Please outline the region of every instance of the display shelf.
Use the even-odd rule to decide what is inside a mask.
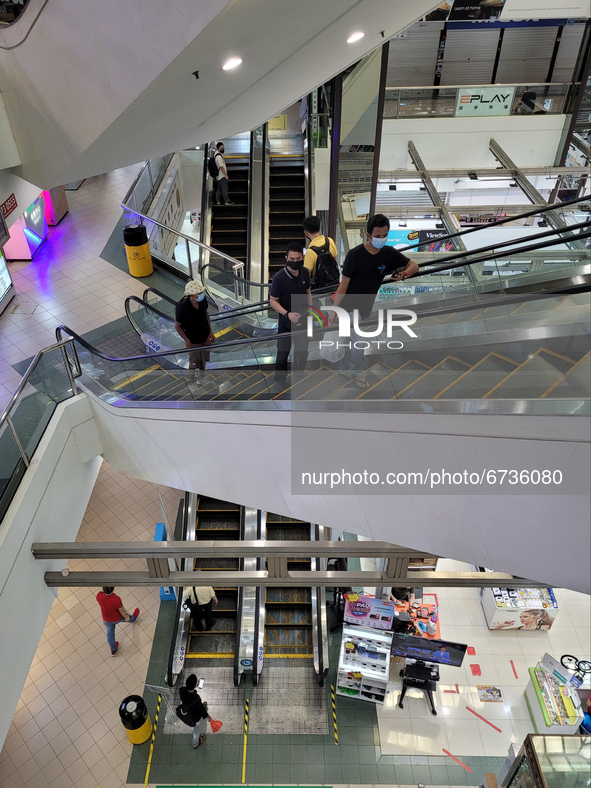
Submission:
[[[489,629],[496,630],[514,630],[529,631],[550,630],[559,612],[558,604],[552,588],[520,589],[494,588],[481,588],[480,593],[481,601]]]
[[[390,654],[392,637],[391,633],[362,627],[344,625],[340,653],[336,686],[336,694],[376,703],[383,703],[386,695],[390,664]]]
[[[529,668],[530,680],[525,691],[525,695],[528,707],[537,732],[542,733],[564,733],[573,734],[577,732],[583,717],[579,699],[575,690],[563,685],[539,664],[534,668]]]

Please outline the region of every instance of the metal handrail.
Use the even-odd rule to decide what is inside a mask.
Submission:
[[[54,344],[39,351],[32,360],[5,408],[0,416],[0,428],[6,423],[11,432],[18,450],[26,466],[30,466],[30,460],[19,439],[10,416],[12,410],[33,373],[44,355],[61,347],[64,358],[64,361],[72,389],[72,396],[76,396],[77,390],[74,378],[80,377],[82,373],[74,344],[75,339],[72,337],[64,340],[60,340]],[[66,348],[70,344],[73,353],[72,360],[75,370],[74,374]]]
[[[386,90],[421,90],[436,91],[451,89],[479,87],[493,88],[514,87],[528,86],[535,87],[546,87],[563,85],[568,86],[572,83],[568,82],[550,83],[520,82],[522,83],[513,82],[511,83],[495,83],[491,87],[490,83],[486,84],[469,84],[426,86],[398,86],[390,87],[386,85]]]

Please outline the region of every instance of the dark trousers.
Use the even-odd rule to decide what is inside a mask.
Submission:
[[[280,325],[278,332],[276,363],[275,367],[276,371],[282,371],[286,372],[288,368],[288,357],[293,344],[292,368],[300,370],[304,369],[306,365],[308,356],[308,339],[304,336],[297,337],[292,340],[291,331],[282,331]]]
[[[213,624],[213,615],[212,611],[213,605],[213,600],[210,600],[206,605],[197,605],[193,603],[189,604],[196,631],[208,630],[212,628]],[[205,627],[203,627],[203,618],[205,621]]]
[[[217,180],[217,184],[216,199],[218,203],[229,203],[228,188],[228,178],[222,178]]]

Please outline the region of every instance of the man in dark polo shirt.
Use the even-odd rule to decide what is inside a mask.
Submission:
[[[279,315],[277,333],[287,335],[278,339],[277,344],[276,367],[277,377],[285,379],[287,372],[287,363],[291,345],[291,339],[290,334],[293,326],[294,330],[303,331],[305,327],[304,316],[297,312],[292,311],[292,295],[306,295],[308,305],[312,306],[312,299],[310,287],[310,273],[303,265],[303,246],[295,241],[288,245],[286,253],[286,266],[273,277],[270,290],[270,305]],[[305,335],[294,339],[293,369],[304,369],[308,355],[308,341]]]
[[[373,308],[375,297],[383,281],[384,277],[397,272],[394,278],[402,280],[415,275],[419,270],[418,265],[410,260],[393,247],[386,245],[390,224],[389,220],[385,215],[378,214],[369,218],[367,225],[367,241],[349,251],[344,262],[341,282],[335,294],[334,305],[341,306],[351,314],[355,309],[359,310],[360,319],[369,317]],[[364,350],[353,347],[356,341],[363,346],[363,338],[357,337],[351,324],[351,349],[346,349],[344,356],[340,363],[340,373],[349,377],[354,374],[356,385],[363,390],[369,387],[363,368]],[[330,324],[336,323],[336,314],[332,312],[329,319]]]

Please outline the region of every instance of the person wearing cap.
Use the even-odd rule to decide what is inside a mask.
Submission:
[[[186,284],[183,298],[176,304],[175,315],[175,329],[183,340],[187,348],[205,348],[215,341],[208,313],[208,305],[205,295],[205,287],[199,280],[191,280]],[[192,391],[197,386],[202,385],[206,364],[209,359],[209,350],[201,349],[194,352],[189,353],[189,387]],[[195,370],[198,370],[196,381],[195,377]]]

